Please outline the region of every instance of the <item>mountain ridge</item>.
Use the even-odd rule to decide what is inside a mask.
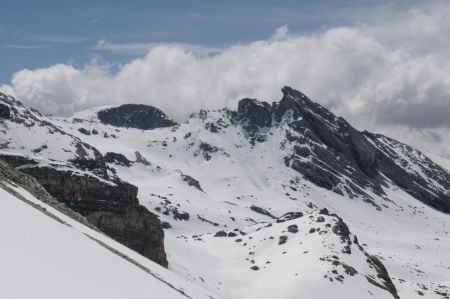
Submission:
[[[68,118],[48,117],[13,103],[0,99],[12,112],[2,122],[2,155],[21,155],[37,162],[34,167],[48,165],[55,169],[71,170],[74,175],[117,178],[136,186],[138,202],[158,217],[165,232],[165,247],[170,270],[214,294],[218,298],[295,298],[299,296],[327,298],[337,293],[349,296],[389,298],[421,298],[421,293],[431,297],[449,292],[449,270],[442,262],[448,259],[450,223],[445,212],[448,208],[448,173],[418,151],[384,136],[356,130],[342,118],[336,116],[298,91],[285,86],[282,100],[271,104],[252,99],[241,99],[237,109],[204,110],[193,114],[186,122],[145,130],[128,126],[112,126],[99,121],[96,108]],[[420,251],[421,255],[416,264],[411,263],[407,255],[415,255]],[[369,263],[364,252],[375,258]],[[340,230],[349,231],[342,240]],[[283,279],[273,281],[274,274]]]

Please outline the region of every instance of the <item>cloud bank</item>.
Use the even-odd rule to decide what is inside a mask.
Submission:
[[[27,104],[46,113],[63,115],[94,106],[127,103],[142,103],[157,106],[176,119],[183,120],[191,113],[203,108],[209,109],[236,106],[238,100],[245,97],[252,97],[271,102],[279,100],[281,96],[280,88],[286,84],[302,91],[316,101],[347,118],[358,127],[389,132],[396,137],[414,144],[414,140],[420,138],[426,149],[448,137],[450,125],[450,58],[448,50],[450,43],[450,24],[445,16],[450,15],[450,6],[441,4],[408,11],[402,18],[380,24],[362,24],[352,27],[333,28],[316,34],[303,35],[289,34],[287,26],[280,27],[266,40],[231,46],[214,54],[204,55],[200,48],[182,44],[143,44],[115,45],[105,40],[99,41],[96,46],[97,50],[123,51],[149,49],[147,54],[115,69],[109,63],[93,60],[80,69],[67,64],[57,64],[44,69],[22,70],[14,74],[10,85],[2,87]]]

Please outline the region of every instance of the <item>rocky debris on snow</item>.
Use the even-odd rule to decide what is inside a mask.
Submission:
[[[221,129],[221,127],[220,127],[214,123],[210,122],[206,122],[205,125],[205,129],[206,129],[213,133],[218,133]]]
[[[297,233],[298,231],[298,225],[294,224],[291,224],[293,225],[289,225],[287,228],[287,231],[291,233]]]
[[[204,191],[201,187],[199,181],[188,175],[186,175],[180,172],[181,173],[181,177],[183,181],[187,183],[189,186],[193,186],[194,187],[200,191],[204,192]]]
[[[221,231],[216,232],[214,236],[215,237],[227,237],[228,235],[225,231],[221,230]]]
[[[198,215],[197,216],[197,217],[200,221],[211,224],[211,225],[215,226],[219,226],[219,224],[215,222],[209,220],[202,216]]]
[[[151,106],[135,104],[127,104],[99,111],[97,115],[99,119],[102,123],[112,125],[117,127],[134,128],[146,130],[169,127],[170,127],[178,124],[171,119],[159,109]]]
[[[319,216],[315,219],[317,220],[315,221],[320,223],[325,221],[325,218],[323,216]]]
[[[132,162],[126,158],[123,154],[111,152],[107,152],[104,157],[106,162],[111,163],[117,164],[121,166],[130,167]]]
[[[286,243],[288,238],[287,236],[283,235],[279,237],[279,241],[278,244],[281,245]]]
[[[136,160],[135,161],[136,163],[140,163],[147,166],[152,164],[144,157],[142,155],[139,151],[135,151]]]
[[[88,130],[84,128],[79,128],[78,131],[83,134],[86,135],[91,135],[91,132]]]
[[[89,171],[98,176],[106,178],[108,177],[107,172],[107,166],[103,155],[95,148],[83,142],[78,142],[75,144],[76,152],[76,157],[68,161],[73,164],[77,168],[85,171]],[[88,154],[88,151],[94,153],[94,157]]]
[[[301,212],[288,212],[278,218],[277,218],[276,222],[279,223],[295,219],[299,218],[303,216],[303,213]]]
[[[268,211],[260,207],[253,205],[251,207],[250,205],[250,209],[255,212],[269,217],[273,219],[277,219],[278,218],[273,215]]]
[[[215,146],[211,145],[210,144],[205,142],[201,142],[199,146],[199,150],[201,150],[204,158],[208,161],[212,158],[211,154],[214,153],[218,152],[219,150],[220,149]]]
[[[189,213],[185,212],[179,212],[178,209],[175,208],[173,211],[172,209],[173,217],[175,220],[180,220],[189,221],[190,216]]]

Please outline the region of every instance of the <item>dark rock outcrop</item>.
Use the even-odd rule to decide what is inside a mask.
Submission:
[[[14,168],[25,165],[34,165],[38,164],[37,162],[30,158],[23,156],[18,155],[14,155],[0,154],[0,160],[1,160],[7,163],[10,167]]]
[[[291,233],[297,233],[298,231],[298,226],[294,224],[293,225],[289,225],[287,228],[287,231]]]
[[[82,170],[89,171],[101,177],[107,178],[107,166],[105,162],[104,156],[95,148],[86,143],[82,142],[78,142],[75,144],[76,150],[76,157],[69,161],[77,168]],[[93,152],[93,157],[87,153],[89,151]]]
[[[140,163],[147,166],[152,164],[144,157],[142,155],[139,151],[135,151],[136,160],[135,161],[136,163]]]
[[[213,236],[216,237],[226,237],[229,235],[224,231],[223,230],[216,232],[217,233]]]
[[[373,134],[366,131],[363,134],[374,143],[381,154],[378,155],[375,165],[379,171],[412,196],[418,199],[424,203],[444,212],[450,213],[450,173],[445,170],[428,158],[421,152],[407,145],[380,134]],[[410,169],[421,169],[417,172]]]
[[[126,158],[123,154],[111,152],[107,152],[104,157],[106,162],[111,163],[117,164],[122,166],[129,167],[131,166],[131,161]]]
[[[86,135],[91,135],[91,132],[88,130],[84,128],[79,128],[78,131],[83,134]]]
[[[189,186],[193,186],[194,187],[200,191],[204,192],[200,185],[199,181],[188,175],[182,174],[181,175],[182,180],[188,184]]]
[[[238,106],[238,113],[242,118],[247,120],[247,125],[251,130],[255,130],[259,127],[266,127],[271,125],[272,119],[272,113],[270,104],[265,102],[261,102],[255,99],[250,99],[246,98],[239,101]]]
[[[7,119],[9,119],[11,115],[10,114],[10,110],[8,106],[3,104],[0,104],[0,118]]]
[[[295,219],[299,218],[303,216],[303,213],[301,212],[288,212],[278,218],[277,218],[276,222],[279,223]]]
[[[99,111],[97,114],[99,119],[102,123],[119,127],[134,128],[146,130],[173,126],[177,124],[176,122],[171,119],[160,110],[151,106],[135,104],[126,104],[120,106]]]
[[[251,210],[255,212],[269,217],[273,219],[277,219],[277,217],[276,217],[268,211],[260,207],[253,205],[250,208]]]

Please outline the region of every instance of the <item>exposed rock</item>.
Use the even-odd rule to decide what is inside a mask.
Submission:
[[[10,119],[11,115],[10,114],[10,110],[8,106],[3,104],[0,104],[0,118],[6,119]]]
[[[165,221],[161,222],[161,227],[164,229],[168,229],[172,228],[171,224],[168,222],[163,222]]]
[[[328,209],[324,208],[320,210],[319,209],[319,214],[324,215],[330,216],[328,215],[330,215]]]
[[[95,148],[85,143],[81,142],[77,142],[75,146],[76,146],[76,151],[77,157],[69,161],[79,169],[89,171],[97,175],[102,177],[107,178],[107,166],[104,159],[103,155]],[[91,150],[94,154],[93,158],[86,152]]]
[[[295,219],[299,218],[303,216],[303,213],[301,212],[288,212],[277,219],[276,222],[279,223]]]
[[[173,215],[173,218],[176,220],[182,220],[187,221],[191,218],[190,217],[189,213],[185,212],[177,212],[179,211],[175,209],[175,210],[172,211]]]
[[[5,162],[10,166],[13,168],[14,168],[25,165],[34,165],[38,164],[36,161],[30,158],[24,156],[16,155],[12,155],[0,154],[0,160],[1,160]]]
[[[90,131],[86,130],[88,129],[83,128],[79,128],[78,131],[83,134],[86,135],[91,135]]]
[[[435,163],[419,151],[407,145],[380,134],[373,134],[366,131],[363,134],[372,141],[377,147],[379,151],[377,157],[376,165],[377,169],[401,188],[412,196],[426,204],[446,213],[450,213],[450,173]],[[419,171],[407,171],[408,167],[420,169]],[[430,182],[431,179],[435,183]],[[441,188],[435,186],[442,186]]]
[[[131,161],[126,158],[123,154],[111,152],[107,152],[104,157],[106,162],[110,163],[114,163],[122,166],[129,167],[131,166]]]
[[[204,192],[200,185],[199,181],[188,175],[182,174],[181,172],[181,177],[183,181],[187,183],[189,186],[193,186],[194,187],[200,191]]]
[[[320,222],[318,223],[323,222],[325,221],[325,218],[322,216],[318,216],[316,220],[316,222]]]
[[[146,158],[142,156],[142,155],[139,151],[135,151],[136,161],[134,162],[139,163],[146,165],[147,166],[151,164]]]
[[[383,284],[380,284],[373,279],[372,277],[366,276],[367,281],[372,284],[376,286],[386,290],[392,294],[394,298],[399,299],[400,299],[395,286],[392,281],[385,267],[378,258],[372,255],[369,255],[364,249],[360,248],[366,255],[367,257],[367,262],[373,266],[378,273],[377,277],[383,280]]]
[[[293,225],[289,225],[287,228],[287,231],[291,233],[297,233],[298,231],[298,226],[294,224]]]
[[[260,207],[253,205],[249,208],[254,211],[255,211],[255,212],[269,217],[273,219],[277,219],[277,217],[276,217],[270,213],[270,212]]]
[[[201,142],[199,146],[199,148],[203,153],[203,157],[204,155],[205,160],[209,161],[211,158],[211,153],[214,153],[218,151],[219,149],[215,146],[213,146],[205,142]]]
[[[99,228],[99,229],[119,242],[147,257],[165,267],[168,265],[164,249],[164,233],[159,220],[155,215],[151,213],[143,206],[139,205],[127,208],[119,212],[97,211],[86,215],[87,220]]]
[[[279,241],[278,244],[281,245],[286,243],[288,238],[288,237],[283,235],[279,237]]]
[[[159,109],[151,106],[135,104],[127,104],[116,107],[99,111],[97,114],[100,121],[105,124],[108,124],[119,127],[134,128],[146,130],[173,126],[177,124],[176,122],[171,119]]]
[[[238,112],[240,116],[248,121],[247,127],[251,130],[255,130],[259,127],[265,127],[271,125],[272,117],[272,113],[271,108],[269,104],[265,102],[261,102],[255,99],[250,99],[246,98],[239,101],[238,106]]]
[[[216,237],[227,237],[227,233],[224,231],[223,230],[216,232],[217,233],[213,236]]]

